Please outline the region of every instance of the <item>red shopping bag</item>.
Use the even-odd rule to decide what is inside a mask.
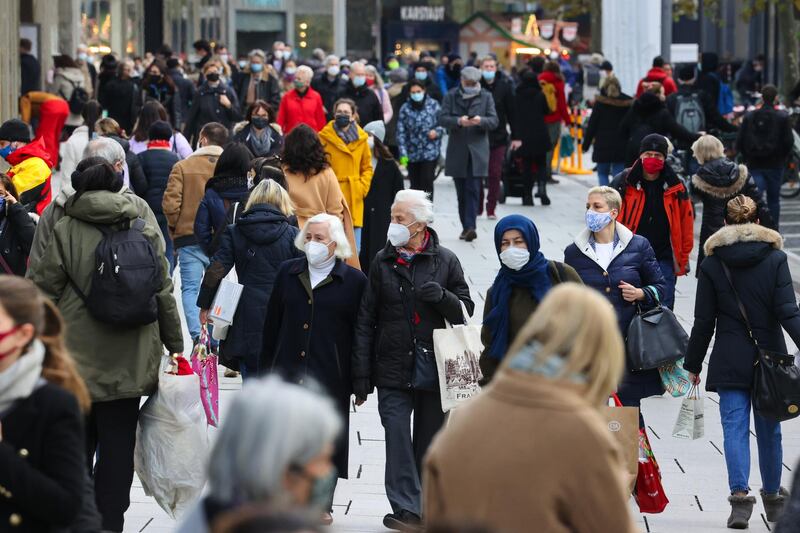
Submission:
[[[203,325],[199,341],[193,350],[190,358],[192,369],[199,377],[201,402],[204,408],[208,424],[217,428],[219,417],[219,408],[218,404],[219,394],[218,371],[217,372],[218,357],[210,351],[210,342],[207,328]]]
[[[664,491],[661,481],[661,473],[644,429],[640,429],[639,444],[639,457],[638,472],[634,494],[637,503],[642,513],[657,514],[663,512],[669,502]]]

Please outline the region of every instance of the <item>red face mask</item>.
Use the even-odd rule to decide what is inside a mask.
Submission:
[[[367,86],[370,87],[374,86],[375,82],[375,80],[373,79],[367,78],[366,81]]]
[[[664,160],[654,157],[646,157],[642,159],[642,164],[645,172],[649,174],[655,174],[659,172],[663,169],[664,165]]]
[[[0,342],[10,335],[16,332],[21,327],[18,325],[13,327],[7,331],[0,334]],[[16,351],[16,349],[6,352],[0,352],[0,360],[4,359]]]

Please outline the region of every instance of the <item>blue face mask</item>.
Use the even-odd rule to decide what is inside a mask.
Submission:
[[[587,226],[591,231],[595,233],[600,231],[608,225],[612,221],[610,212],[601,213],[588,209],[585,216]]]
[[[482,77],[487,81],[493,81],[496,75],[496,71],[488,71],[484,70],[483,72],[482,70]]]
[[[259,63],[251,63],[250,67],[251,71],[251,72],[258,73],[262,71],[263,69],[263,64]]]
[[[16,149],[10,144],[5,147],[1,149],[0,150],[0,157],[6,158]]]
[[[410,93],[410,98],[415,102],[422,102],[425,96],[425,92],[419,92],[417,93]]]
[[[424,81],[428,78],[428,72],[426,71],[416,71],[415,73],[415,77],[417,80]]]
[[[247,61],[243,60],[239,60],[238,63],[239,68],[242,69],[246,68],[247,64]]]
[[[352,82],[354,86],[355,87],[359,87],[363,86],[366,82],[366,77],[364,76],[354,76]]]

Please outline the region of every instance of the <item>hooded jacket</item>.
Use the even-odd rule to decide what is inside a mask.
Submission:
[[[158,308],[158,321],[137,328],[121,329],[96,321],[89,313],[84,302],[67,281],[71,278],[85,294],[89,292],[93,272],[95,268],[95,250],[103,236],[92,224],[123,224],[140,216],[140,210],[129,195],[106,191],[89,191],[77,198],[73,195],[65,204],[65,216],[54,226],[51,245],[47,247],[41,260],[31,264],[28,276],[58,307],[66,323],[66,344],[77,365],[79,373],[86,383],[93,401],[106,401],[151,395],[156,389],[161,358],[165,346],[170,353],[183,353],[183,341],[180,318],[173,294],[173,287],[165,255],[165,245],[157,224],[147,222],[143,233],[151,243],[161,263],[161,287],[156,296]]]
[[[197,149],[190,157],[179,162],[172,167],[162,201],[162,209],[167,218],[169,228],[176,249],[197,243],[194,228],[195,219],[200,203],[204,196],[206,183],[211,179],[218,159],[222,152],[222,147],[212,145]]]
[[[625,161],[628,165],[632,164],[640,154],[639,147],[642,140],[645,136],[655,133],[672,138],[680,142],[693,143],[700,135],[690,132],[678,123],[669,111],[663,101],[656,94],[645,92],[635,100],[632,106],[620,124],[620,135],[627,140],[626,156]]]
[[[640,97],[644,92],[644,84],[647,82],[660,82],[664,88],[665,96],[668,96],[678,90],[675,82],[671,77],[670,78],[664,69],[660,67],[652,67],[647,73],[645,77],[640,80],[637,86],[636,97]]]
[[[800,316],[786,255],[782,250],[783,239],[777,232],[756,224],[736,224],[723,227],[709,238],[705,244],[706,259],[700,264],[695,309],[695,318],[683,368],[699,375],[712,335],[716,332],[714,345],[709,359],[706,389],[713,392],[721,388],[752,389],[753,369],[757,356],[757,351],[749,336],[735,296],[722,265],[727,265],[734,285],[749,318],[753,335],[763,349],[786,353],[783,327],[795,343],[800,343]]]
[[[194,233],[198,242],[208,256],[212,257],[218,248],[220,236],[226,225],[226,215],[231,205],[237,202],[245,202],[249,194],[246,177],[224,176],[216,176],[207,181],[205,185],[205,193],[198,207],[194,223]]]
[[[704,245],[709,237],[724,226],[724,218],[726,206],[728,201],[739,194],[743,194],[753,199],[758,207],[758,216],[760,224],[771,229],[775,229],[775,225],[765,202],[753,179],[749,174],[746,166],[736,164],[725,158],[721,158],[704,163],[692,177],[692,195],[703,203],[698,260],[698,264],[705,258]]]
[[[237,219],[236,223],[225,230],[220,239],[220,245],[203,278],[196,304],[202,309],[209,309],[222,279],[235,266],[239,282],[244,288],[226,339],[221,342],[220,355],[228,362],[246,361],[248,368],[256,368],[262,348],[262,338],[267,307],[281,262],[304,255],[294,245],[294,240],[299,230],[291,225],[286,216],[270,204],[256,204],[246,211]]]
[[[545,122],[549,124],[555,123],[560,121],[566,124],[570,124],[571,119],[569,110],[566,99],[565,86],[564,78],[552,72],[543,72],[537,76],[541,83],[543,82],[552,84],[555,89],[557,106],[556,110],[548,114],[545,118]]]
[[[5,173],[10,177],[20,197],[20,201],[28,211],[40,215],[51,201],[51,169],[53,164],[43,138],[39,138],[13,152],[5,159],[12,167]]]
[[[170,150],[162,149],[148,149],[138,155],[145,177],[145,189],[136,191],[138,195],[145,199],[150,207],[159,219],[166,220],[162,207],[162,203],[169,176],[174,165],[178,163],[180,159],[178,155]]]
[[[515,107],[512,112],[516,116],[511,122],[512,139],[522,141],[522,146],[515,152],[515,156],[542,156],[553,148],[548,134],[546,122],[549,109],[545,96],[541,89],[539,82],[533,79],[522,79],[515,91]]]
[[[669,226],[670,240],[675,274],[679,276],[687,274],[689,266],[689,256],[693,247],[694,231],[694,213],[692,204],[685,186],[669,165],[665,164],[661,174],[665,182],[663,200]],[[638,233],[639,223],[645,215],[646,195],[641,183],[644,178],[642,164],[638,161],[615,177],[610,185],[619,191],[623,201],[618,218],[620,223],[635,233]]]
[[[19,276],[24,276],[27,269],[28,259],[36,227],[32,217],[19,202],[11,204],[7,200],[3,208],[4,212],[0,218],[0,254],[11,272],[6,272],[5,265],[0,266],[0,274],[13,274]]]
[[[336,176],[344,198],[350,208],[354,227],[362,227],[364,214],[364,199],[369,192],[373,174],[372,159],[372,154],[367,141],[369,135],[354,122],[350,127],[358,127],[358,139],[346,145],[336,132],[333,126],[333,122],[329,122],[320,132],[319,136],[324,149],[328,154],[331,167]]]
[[[610,97],[600,94],[596,98],[585,132],[584,140],[582,146],[585,152],[594,143],[592,160],[597,163],[620,163],[626,161],[626,149],[628,138],[620,133],[620,125],[633,104],[633,99],[624,93],[616,97]]]

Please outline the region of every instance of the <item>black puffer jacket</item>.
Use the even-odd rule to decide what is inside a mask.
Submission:
[[[0,267],[0,274],[7,274],[6,265],[10,268],[12,274],[19,276],[24,276],[27,270],[27,264],[36,228],[33,220],[28,212],[20,202],[12,204],[6,203],[3,214],[0,218],[0,253],[6,264]]]
[[[616,163],[625,161],[626,149],[628,138],[621,133],[620,126],[624,118],[631,107],[633,100],[629,95],[621,94],[617,97],[598,95],[585,131],[583,146],[584,151],[587,151],[594,141],[594,149],[592,155],[592,161],[599,163]]]
[[[655,133],[670,137],[675,141],[691,143],[699,138],[699,134],[692,133],[679,124],[670,113],[665,104],[657,95],[645,92],[635,101],[620,125],[620,135],[627,140],[626,157],[625,161],[626,166],[630,166],[640,154],[639,149],[642,140],[645,136]]]
[[[508,125],[514,120],[516,113],[514,95],[514,86],[511,79],[498,69],[494,82],[490,84],[481,78],[481,84],[484,89],[491,93],[495,104],[495,108],[498,118],[498,126],[489,132],[490,148],[494,148],[508,143]]]
[[[695,319],[684,363],[685,369],[696,374],[700,373],[707,349],[716,327],[715,343],[710,355],[706,390],[713,391],[722,388],[750,389],[753,381],[753,367],[757,357],[757,351],[750,338],[731,286],[724,272],[723,263],[728,266],[737,292],[747,312],[754,335],[761,347],[768,350],[786,353],[786,345],[782,328],[786,330],[796,344],[800,343],[800,316],[786,255],[782,250],[782,237],[777,232],[756,224],[727,225],[711,236],[705,244],[706,258],[700,266],[695,308]]]
[[[138,190],[138,184],[134,190],[140,197],[144,198],[158,219],[164,218],[162,205],[163,197],[172,167],[180,160],[178,155],[173,151],[164,149],[149,149],[137,155],[145,176],[144,190]]]
[[[414,365],[415,341],[428,348],[432,347],[433,330],[445,327],[445,318],[452,323],[463,323],[462,301],[471,315],[475,307],[458,258],[452,251],[440,246],[438,237],[434,230],[428,228],[430,239],[427,249],[415,257],[410,267],[399,264],[397,250],[390,244],[377,254],[370,268],[369,283],[364,293],[357,323],[352,372],[354,383],[367,379],[379,387],[410,389]],[[438,304],[424,303],[414,296],[414,291],[429,281],[435,281],[445,289],[445,295]]]
[[[728,201],[732,198],[740,194],[746,195],[754,200],[758,207],[758,216],[761,225],[772,229],[776,229],[772,218],[760,192],[759,192],[753,179],[749,174],[746,166],[735,164],[725,158],[721,158],[704,163],[692,178],[692,193],[695,199],[702,201],[703,206],[698,259],[698,265],[705,256],[704,247],[705,243],[710,236],[724,226],[725,209]]]

